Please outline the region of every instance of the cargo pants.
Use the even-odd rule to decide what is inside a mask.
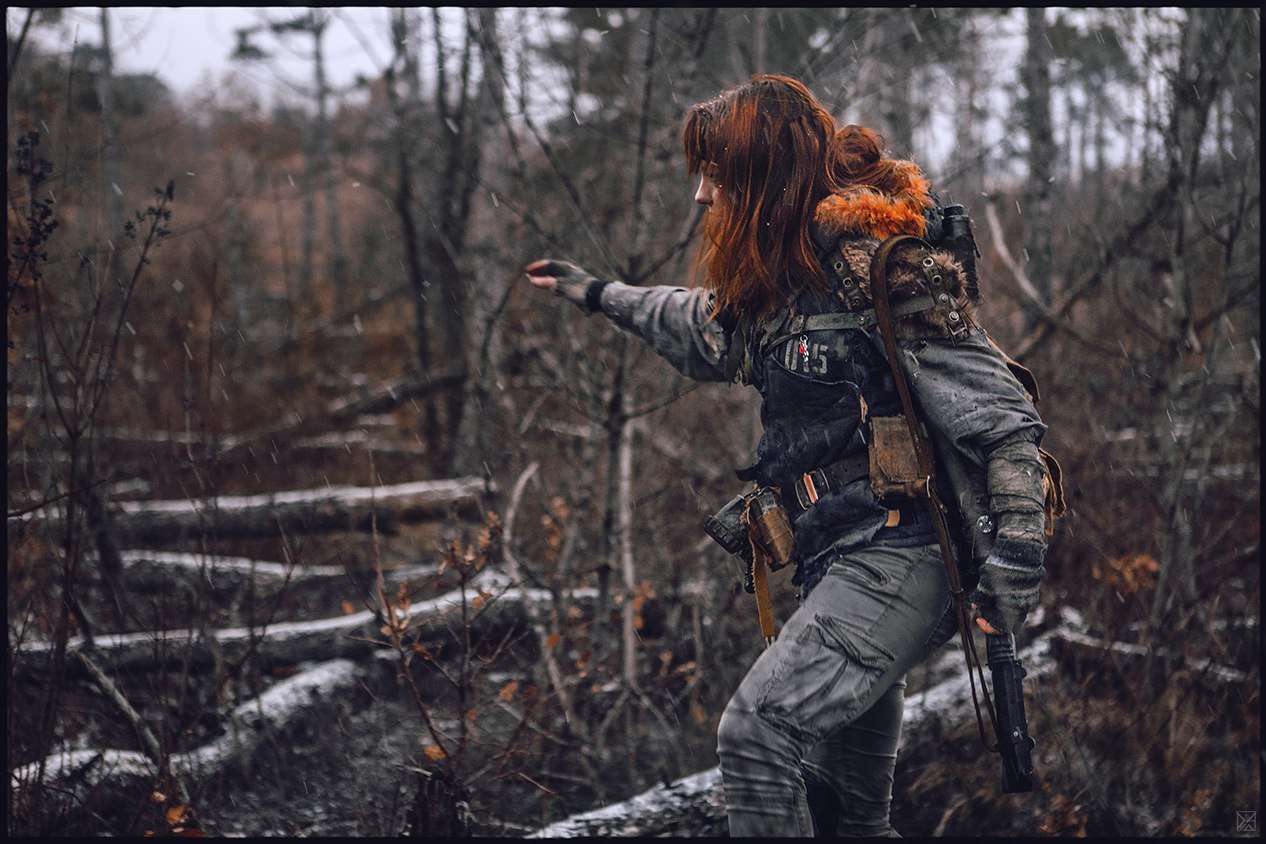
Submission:
[[[835,828],[818,831],[823,836],[896,836],[889,822],[894,768],[903,715],[906,672],[952,636],[956,628],[944,563],[937,545],[902,547],[870,545],[839,556],[745,676],[723,713],[718,729],[718,750],[731,836],[807,837],[815,834],[806,788],[835,811],[816,814],[819,822],[834,813]]]

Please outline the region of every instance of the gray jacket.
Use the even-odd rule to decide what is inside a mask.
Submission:
[[[968,339],[955,343],[947,339],[897,340],[901,361],[921,416],[929,429],[961,508],[973,526],[973,556],[980,561],[997,539],[1007,538],[1009,547],[1022,547],[1026,561],[1040,565],[1045,542],[1045,500],[1043,463],[1038,449],[1046,428],[1025,391],[1007,367],[1004,357],[991,345],[984,330],[978,327]],[[743,351],[717,320],[709,319],[711,304],[707,291],[671,286],[636,287],[613,281],[602,290],[599,302],[602,312],[616,325],[638,336],[686,377],[701,381],[738,381],[739,359]],[[874,331],[872,337],[882,350],[881,337]]]

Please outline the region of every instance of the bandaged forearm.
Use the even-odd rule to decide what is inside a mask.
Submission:
[[[1022,434],[1000,442],[986,457],[986,479],[991,511],[996,524],[998,541],[1005,544],[1012,542],[1045,546],[1045,493],[1042,480],[1043,470],[1037,444],[1028,436]],[[1032,553],[1026,553],[1021,556],[1030,557]]]

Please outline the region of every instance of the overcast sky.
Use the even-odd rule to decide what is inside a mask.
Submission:
[[[266,90],[282,88],[269,70],[230,60],[236,42],[235,29],[258,24],[266,12],[276,19],[295,14],[295,7],[115,7],[109,9],[117,72],[153,73],[179,96],[193,95],[220,80],[231,68],[246,74]],[[358,73],[373,74],[385,63],[387,9],[383,7],[332,7],[335,18],[325,37],[330,83],[336,87],[352,83]],[[34,26],[29,37],[46,46],[68,50],[73,43],[100,44],[101,9],[97,7],[67,7],[62,24],[55,28]],[[307,82],[311,75],[310,60],[278,50],[278,57],[294,79]],[[6,8],[6,24],[10,35],[18,33],[27,16],[27,8]],[[362,42],[378,53],[372,56]]]

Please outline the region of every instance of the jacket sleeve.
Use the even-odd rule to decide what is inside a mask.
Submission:
[[[599,300],[600,309],[613,323],[639,337],[684,375],[698,381],[732,381],[731,334],[715,319],[710,318],[710,299],[704,290],[669,286],[639,287],[612,281],[603,288]]]
[[[998,351],[989,342],[982,328],[977,330],[966,340],[955,344],[947,340],[925,339],[904,342],[899,348],[903,365],[924,417],[970,463],[984,469],[990,511],[997,529],[997,549],[1039,565],[1045,544],[1045,497],[1043,464],[1038,449],[1046,428],[1036,409]]]

